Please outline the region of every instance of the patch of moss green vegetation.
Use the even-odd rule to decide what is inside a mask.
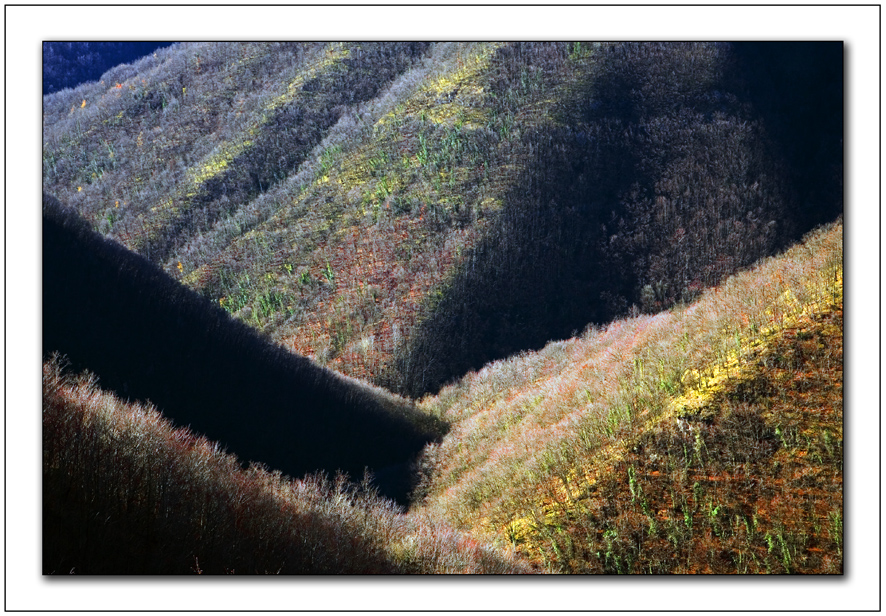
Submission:
[[[281,207],[253,230],[266,236],[281,227],[291,230],[286,261],[308,269],[333,258],[334,247],[356,229],[370,227],[384,228],[400,218],[416,221],[407,238],[401,238],[396,257],[405,263],[420,259],[441,245],[451,231],[463,229],[476,238],[500,210],[519,173],[525,170],[518,155],[503,157],[502,152],[519,146],[521,135],[530,127],[555,120],[584,87],[591,56],[590,52],[571,62],[572,75],[564,79],[548,74],[549,85],[528,76],[523,90],[502,102],[494,89],[494,64],[501,44],[461,44],[444,65],[369,126],[362,128],[365,138],[335,143],[318,152],[314,173],[296,194],[280,195]],[[205,266],[185,275],[185,280],[218,301],[233,295],[242,297],[249,287],[243,282],[262,280],[267,269],[278,274],[281,246],[268,248],[249,261],[254,264],[227,283],[201,284],[207,279]],[[279,302],[281,315],[276,319],[255,321],[256,305],[270,290],[253,282],[252,299],[245,302],[254,324],[277,324],[300,313],[283,307],[292,304]],[[445,269],[422,302],[422,314],[433,314],[450,277],[458,271],[457,262]],[[302,299],[310,304],[326,299],[325,284],[316,286],[313,301],[300,286]],[[526,106],[527,110],[518,120],[503,107]],[[232,247],[244,245],[246,237],[233,239]],[[467,252],[456,243],[456,259]],[[345,341],[337,334],[337,348]]]

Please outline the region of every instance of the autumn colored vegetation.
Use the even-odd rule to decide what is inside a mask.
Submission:
[[[125,398],[158,404],[167,418],[229,448],[246,462],[259,461],[292,476],[321,471],[360,477],[368,469],[377,475],[383,495],[405,502],[409,491],[410,467],[426,443],[440,437],[445,426],[415,409],[411,402],[319,366],[278,346],[170,277],[157,266],[92,232],[74,213],[47,197],[43,206],[43,354],[63,353],[75,373],[87,369],[100,376],[102,387]]]
[[[634,305],[646,313],[661,310],[790,245],[814,227],[842,213],[842,51],[839,44],[762,49],[724,44],[597,44],[575,43],[174,44],[133,65],[118,66],[96,82],[44,98],[44,188],[85,217],[98,231],[162,266],[168,273],[290,349],[344,373],[417,398],[486,363],[629,313]]]
[[[44,531],[59,546],[44,553],[45,572],[456,572],[842,572],[842,49],[840,44],[614,43],[401,43],[176,43],[90,83],[44,96],[43,189],[44,218],[44,457]],[[164,457],[154,460],[127,439],[148,426]],[[110,537],[128,546],[118,559],[93,538]]]
[[[425,399],[421,406],[452,424],[441,444],[429,446],[424,457],[424,481],[419,491],[425,507],[465,529],[515,545],[540,564],[560,571],[637,573],[652,572],[841,572],[842,555],[842,224],[816,231],[802,244],[705,292],[696,302],[653,315],[644,315],[589,329],[579,337],[550,343],[541,351],[496,362]]]
[[[244,470],[235,456],[226,453],[215,444],[183,427],[176,428],[152,406],[127,403],[98,389],[93,377],[64,375],[58,358],[51,358],[43,367],[43,573],[48,574],[258,574],[527,573],[531,568],[515,559],[513,553],[482,544],[438,519],[405,515],[392,501],[381,498],[367,482],[357,485],[340,476],[331,480],[320,474],[292,480],[257,463]]]

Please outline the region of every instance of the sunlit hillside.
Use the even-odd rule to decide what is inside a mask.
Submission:
[[[422,408],[453,426],[441,443],[427,446],[422,460],[421,481],[408,512],[377,495],[369,483],[341,477],[332,482],[318,475],[292,480],[255,463],[246,470],[210,440],[173,425],[150,406],[126,404],[97,388],[94,378],[65,375],[56,357],[44,364],[44,537],[44,570],[48,573],[434,573],[607,572],[630,573],[841,573],[843,564],[842,224],[815,231],[805,242],[705,293],[697,302],[665,312],[626,319],[484,368],[422,401]]]
[[[175,43],[80,86],[43,96],[43,499],[44,573],[843,573],[843,47],[841,43],[617,43],[579,42],[409,42]]]
[[[551,343],[542,350],[488,365],[422,402],[424,407],[452,424],[442,443],[426,449],[423,506],[458,525],[500,543],[512,543],[544,566],[575,572],[840,572],[842,564],[842,224],[813,233],[804,243],[706,292],[697,302],[665,312],[617,321],[569,340]]]
[[[632,305],[650,313],[693,298],[704,288],[789,244],[842,211],[842,126],[833,106],[843,104],[840,45],[761,49],[729,44],[613,44],[577,43],[177,44],[107,73],[101,81],[44,97],[44,189],[88,219],[98,231],[148,258],[231,313],[294,351],[341,371],[417,398],[486,363],[629,313]]]

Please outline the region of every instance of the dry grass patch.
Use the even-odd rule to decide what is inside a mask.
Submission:
[[[591,329],[579,338],[549,344],[544,350],[494,363],[422,402],[423,407],[453,424],[450,434],[427,452],[423,493],[425,505],[460,526],[503,541],[555,546],[566,526],[554,517],[575,515],[577,504],[606,477],[618,489],[620,473],[624,475],[632,452],[648,434],[671,424],[687,439],[684,459],[705,447],[693,425],[709,426],[719,399],[737,387],[752,387],[759,375],[759,358],[789,331],[830,312],[842,302],[842,227],[839,223],[810,234],[803,244],[732,278],[691,305],[655,315],[646,315],[615,322],[603,329]],[[556,555],[549,546],[546,555],[548,565],[569,569],[569,557]],[[742,414],[725,413],[723,421],[728,425]],[[657,515],[648,503],[647,523]],[[831,429],[827,438],[836,444],[837,434]],[[576,545],[583,545],[583,537],[569,538]],[[738,441],[752,436],[740,433]],[[711,500],[711,514],[718,504]],[[827,386],[827,378],[815,387]]]
[[[451,573],[527,573],[532,571],[509,551],[481,544],[437,518],[406,514],[391,501],[380,498],[367,482],[357,485],[340,476],[333,480],[320,476],[291,479],[255,463],[245,470],[234,456],[225,453],[215,444],[183,428],[176,428],[150,406],[127,404],[98,389],[91,378],[64,376],[55,361],[44,364],[43,444],[43,573],[113,574],[274,573],[306,574]]]

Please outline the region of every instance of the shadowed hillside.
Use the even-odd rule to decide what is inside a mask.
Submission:
[[[539,564],[566,573],[841,573],[843,560],[843,228],[839,223],[819,228],[778,257],[767,259],[704,292],[696,302],[654,314],[617,320],[601,328],[588,328],[582,335],[489,364],[423,400],[423,408],[446,419],[452,427],[440,443],[427,447],[422,464],[425,477],[412,504],[478,535],[509,542]]]
[[[401,399],[333,373],[282,349],[175,281],[154,265],[90,231],[76,216],[51,197],[44,197],[43,240],[43,353],[59,352],[67,356],[74,370],[89,369],[98,375],[102,386],[125,398],[152,401],[174,422],[220,442],[244,461],[255,460],[295,477],[314,470],[341,471],[360,478],[366,467],[380,472],[381,490],[387,495],[405,499],[409,463],[425,443],[439,435],[439,427]]]
[[[500,43],[403,43],[177,44],[137,63],[107,72],[100,82],[44,97],[44,188],[75,208],[96,230],[159,264],[166,272],[289,349],[336,370],[416,398],[489,362],[634,312],[655,312],[695,298],[705,288],[798,240],[804,232],[842,213],[842,44],[516,42]]]
[[[842,382],[843,47],[842,43],[511,42],[177,43],[88,83],[43,97],[44,529],[58,540],[43,559],[46,570],[184,571],[243,572],[467,572],[524,571],[510,548],[548,572],[842,572]],[[327,484],[304,474],[343,471],[357,481],[368,468],[381,495],[410,506],[406,512],[375,496],[372,485]],[[164,454],[156,457],[139,444],[143,431]],[[127,543],[127,551],[109,554],[102,544]]]
[[[624,44],[603,47],[595,64],[594,78],[560,96],[560,105],[551,118],[523,134],[521,156],[529,161],[504,199],[506,205],[480,243],[464,258],[463,265],[397,356],[389,387],[416,398],[484,364],[579,332],[589,323],[605,323],[634,311],[655,312],[696,298],[704,289],[797,241],[802,234],[842,213],[841,122],[841,46],[814,46],[813,56],[804,55],[805,46],[769,49],[780,60],[768,63],[764,52],[752,45],[735,48],[726,44]],[[520,67],[542,52],[535,47],[509,47],[512,70],[500,69],[501,91],[519,88]]]
[[[748,99],[762,119],[774,143],[787,183],[794,192],[794,202],[800,210],[793,213],[812,225],[824,224],[833,220],[835,208],[842,207],[843,173],[844,87],[844,45],[839,41],[821,42],[787,42],[735,43],[736,71],[742,76]]]
[[[64,374],[54,359],[43,365],[43,574],[113,575],[178,574],[325,574],[510,573],[533,572],[510,550],[482,544],[440,520],[405,513],[391,501],[381,498],[371,486],[313,475],[302,479],[287,479],[256,465],[242,470],[235,457],[220,451],[217,444],[173,424],[150,406],[124,402],[98,388],[90,376]]]

